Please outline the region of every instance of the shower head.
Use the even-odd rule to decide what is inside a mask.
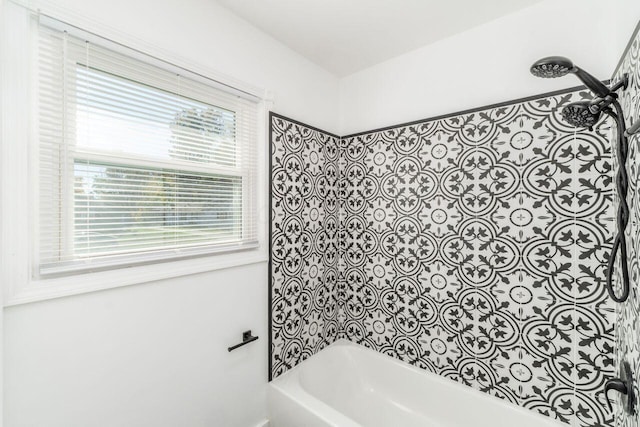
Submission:
[[[601,115],[601,111],[593,112],[590,108],[591,104],[587,101],[581,101],[568,104],[563,108],[561,113],[564,120],[566,122],[572,126],[580,128],[587,128],[591,129],[598,121]]]
[[[533,64],[530,69],[531,72],[534,76],[544,78],[555,78],[564,76],[569,73],[574,67],[573,63],[568,58],[557,56],[553,56],[549,57],[543,58]]]
[[[576,66],[567,58],[559,56],[552,56],[538,60],[531,66],[530,71],[535,77],[552,78],[561,77],[571,73],[576,75],[585,85],[588,88],[601,98],[611,94],[611,90],[599,80],[590,74]]]

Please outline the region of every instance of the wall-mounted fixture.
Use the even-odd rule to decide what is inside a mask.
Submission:
[[[633,377],[629,363],[625,361],[623,362],[621,367],[620,378],[612,378],[607,381],[604,386],[604,394],[610,411],[613,412],[613,408],[609,399],[608,394],[609,390],[614,390],[625,396],[621,400],[622,406],[624,411],[629,414],[633,414],[635,409],[635,399],[633,387],[634,382]]]
[[[260,337],[256,336],[252,336],[251,330],[250,330],[243,332],[242,338],[242,342],[233,346],[229,347],[228,348],[229,353],[230,352],[251,342],[255,341]]]
[[[628,77],[626,73],[621,80],[609,87],[590,74],[576,66],[567,58],[556,56],[551,56],[539,60],[531,66],[530,71],[535,77],[550,78],[562,77],[570,73],[575,75],[596,95],[592,100],[570,103],[563,108],[562,115],[565,121],[574,127],[585,127],[591,130],[601,117],[603,113],[613,118],[617,124],[617,157],[619,166],[616,176],[616,186],[619,197],[619,203],[616,217],[617,231],[608,263],[606,278],[606,288],[611,298],[617,302],[624,302],[628,297],[630,288],[625,235],[624,232],[629,220],[629,207],[626,200],[628,185],[628,177],[626,169],[626,164],[628,152],[628,136],[622,111],[616,91],[620,89],[625,89],[628,85]],[[617,295],[613,286],[613,275],[615,260],[619,250],[621,254],[622,286],[621,294]]]

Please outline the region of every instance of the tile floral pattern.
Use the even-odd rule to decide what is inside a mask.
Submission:
[[[336,315],[338,205],[337,200],[338,168],[338,147],[339,139],[335,136],[301,124],[272,113],[270,126],[271,140],[271,312],[271,374],[274,378],[335,340],[338,332]]]
[[[640,268],[639,264],[640,250],[640,204],[638,190],[638,175],[640,171],[640,154],[638,150],[640,142],[640,136],[629,137],[629,150],[627,164],[627,171],[629,175],[629,186],[627,198],[630,209],[630,220],[626,230],[628,266],[629,266],[631,291],[629,298],[625,303],[619,304],[616,316],[616,367],[620,367],[623,361],[628,361],[636,379],[635,383],[636,409],[639,403],[638,398],[640,392],[637,379],[640,372],[640,297],[638,293],[638,285],[640,278]],[[629,87],[621,93],[620,102],[623,108],[624,115],[628,127],[640,117],[640,34],[637,30],[633,37],[629,48],[625,54],[623,61],[613,80],[619,80],[626,72],[630,82]],[[616,407],[616,426],[623,427],[640,427],[640,416],[637,408],[635,414],[631,415],[626,414],[619,403]],[[620,262],[616,264],[615,278],[617,284],[621,283]],[[618,162],[613,161],[617,170]]]
[[[338,303],[345,314],[344,333],[348,339],[559,420],[581,426],[603,426],[612,424],[612,415],[604,410],[601,392],[604,381],[613,374],[613,305],[608,302],[602,282],[612,241],[612,174],[608,123],[602,123],[594,132],[574,130],[559,119],[559,111],[565,104],[590,96],[586,93],[575,92],[343,138],[340,184],[344,204],[342,237],[344,277],[338,291]]]
[[[331,293],[331,333],[575,426],[612,426],[613,416],[603,407],[602,385],[613,373],[614,307],[608,300],[602,282],[612,242],[612,169],[608,122],[603,122],[592,132],[572,129],[561,120],[559,112],[565,104],[588,97],[588,92],[571,92],[337,139],[337,179],[329,184],[336,195],[338,227],[329,229],[337,250]],[[292,327],[285,337],[279,323],[274,321],[274,376],[296,363],[302,350],[290,357],[285,347],[304,348],[305,334]],[[293,273],[274,282],[273,317],[298,318],[286,313],[302,311],[295,299],[282,292],[290,281],[305,289],[305,279]],[[281,120],[272,133],[273,158],[284,159],[289,153],[279,151],[287,122]],[[282,201],[282,192],[296,177],[278,178],[274,165],[273,206]],[[273,208],[274,243],[277,233],[290,234],[280,223],[289,217]],[[274,268],[289,259],[282,252],[274,257]],[[293,213],[296,223],[305,223],[301,213]]]

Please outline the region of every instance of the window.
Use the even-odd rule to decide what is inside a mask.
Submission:
[[[38,45],[38,138],[38,203],[35,275],[43,277],[252,248],[257,246],[256,181],[257,100],[225,89],[195,74],[164,67],[155,59],[121,47],[73,36],[66,32],[40,25]]]

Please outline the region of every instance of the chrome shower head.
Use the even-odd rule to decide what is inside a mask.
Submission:
[[[530,71],[534,76],[544,78],[554,78],[561,77],[571,72],[574,67],[573,63],[568,58],[557,56],[553,56],[544,58],[537,61],[531,66]]]
[[[591,111],[589,101],[580,101],[568,104],[563,108],[561,114],[565,122],[566,122],[572,126],[580,128],[591,128],[596,125],[601,115],[600,111],[595,113]]]
[[[572,61],[567,58],[559,56],[550,56],[537,61],[530,67],[530,71],[535,77],[550,78],[562,77],[570,73],[574,74],[593,92],[600,97],[605,97],[613,92],[599,80],[585,71],[574,65]]]

